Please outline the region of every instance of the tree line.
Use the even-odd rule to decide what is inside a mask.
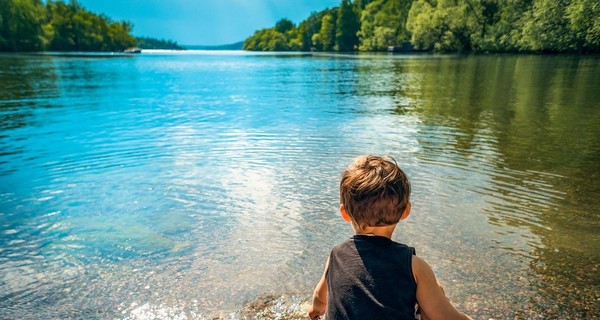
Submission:
[[[163,39],[158,39],[147,37],[137,37],[135,38],[137,45],[137,47],[145,49],[154,49],[177,50],[185,50],[185,48],[179,45],[176,41]]]
[[[109,17],[93,13],[85,9],[75,0],[71,0],[67,3],[60,1],[53,1],[49,0],[44,3],[40,0],[0,0],[0,51],[42,51],[46,50],[57,51],[121,51],[127,48],[137,46],[136,38],[131,35],[133,25],[126,21],[112,21]]]
[[[342,0],[339,6],[310,14],[308,18],[296,25],[287,19],[280,20],[274,27],[258,30],[244,42],[244,49],[256,51],[385,51],[389,48],[408,47],[412,49],[443,52],[600,52],[600,2],[596,0],[353,0]]]

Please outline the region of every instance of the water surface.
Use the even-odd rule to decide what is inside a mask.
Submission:
[[[286,54],[208,53],[190,51],[183,54],[154,52],[132,57],[80,57],[0,55],[0,318],[204,318],[234,312],[264,294],[289,294],[308,299],[322,272],[330,248],[353,233],[338,215],[338,183],[341,170],[356,154],[391,154],[410,175],[413,185],[413,213],[397,230],[393,239],[416,247],[417,253],[430,263],[454,304],[476,318],[517,319],[553,318],[590,319],[600,315],[600,203],[600,60],[598,56],[409,56],[369,55],[351,56]]]

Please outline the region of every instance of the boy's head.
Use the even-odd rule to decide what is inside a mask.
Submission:
[[[393,158],[369,155],[358,157],[344,170],[340,184],[340,200],[348,215],[359,228],[384,226],[396,224],[402,217],[409,205],[410,183],[406,174],[398,166]]]

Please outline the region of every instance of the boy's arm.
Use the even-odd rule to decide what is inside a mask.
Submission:
[[[422,259],[416,256],[412,256],[412,267],[414,276],[417,283],[417,299],[423,319],[436,320],[472,320],[472,318],[456,310],[445,295],[442,288],[440,287],[430,266]]]
[[[313,297],[312,304],[308,311],[310,319],[313,320],[320,319],[321,316],[325,314],[327,303],[327,293],[328,289],[327,287],[326,276],[329,265],[329,258],[328,258],[323,276],[317,285],[314,291]]]

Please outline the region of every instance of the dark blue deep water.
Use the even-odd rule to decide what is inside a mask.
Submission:
[[[392,155],[413,179],[412,216],[398,227],[394,239],[413,246],[430,263],[455,306],[479,319],[583,319],[598,318],[600,306],[600,56],[459,56],[323,55],[189,52],[181,53],[151,52],[132,57],[0,55],[0,318],[40,318],[202,319],[220,315],[235,319],[246,304],[266,294],[307,300],[321,275],[330,248],[353,233],[338,215],[338,175],[354,156],[367,153]]]

